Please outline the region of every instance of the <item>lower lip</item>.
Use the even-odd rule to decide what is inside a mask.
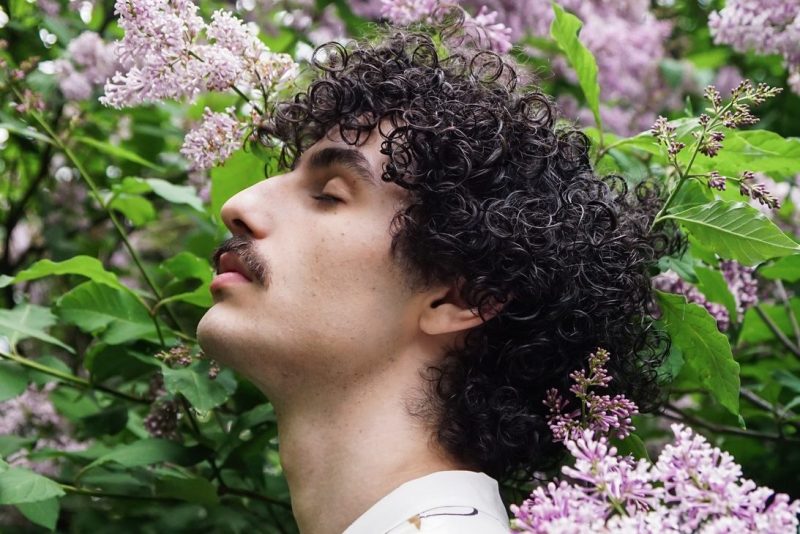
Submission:
[[[251,283],[251,281],[241,274],[237,272],[227,272],[216,275],[210,284],[209,287],[211,291],[230,285],[246,283]]]

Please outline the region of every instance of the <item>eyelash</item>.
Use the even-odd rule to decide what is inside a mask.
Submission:
[[[341,202],[341,199],[325,194],[319,195],[312,195],[312,198],[324,203],[328,203],[333,204]]]

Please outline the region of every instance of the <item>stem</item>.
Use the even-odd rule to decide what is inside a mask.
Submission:
[[[182,501],[182,499],[171,497],[165,497],[144,495],[142,496],[130,495],[115,493],[111,493],[100,491],[86,489],[67,484],[58,484],[66,491],[74,494],[102,498],[108,498],[130,500],[142,500],[166,502],[171,502]]]
[[[778,295],[783,304],[791,323],[795,337],[796,346],[800,348],[800,325],[798,325],[798,321],[787,295],[782,280],[778,279],[775,282]]]
[[[91,389],[98,390],[113,396],[129,401],[144,404],[151,404],[147,400],[121,392],[100,384],[94,384],[85,379],[42,364],[38,362],[16,354],[9,354],[4,352],[0,352],[0,357],[13,361],[25,367],[59,378],[65,382],[79,387],[85,389]]]
[[[756,312],[762,320],[769,328],[772,332],[791,353],[800,359],[800,348],[794,345],[774,322],[763,310],[760,305],[755,305],[754,308]]]
[[[99,191],[93,180],[73,152],[50,127],[41,115],[32,109],[31,114],[57,146],[63,151],[78,170],[81,176],[90,188],[93,195],[100,205],[106,212],[119,233],[123,242],[129,253],[158,300],[162,299],[161,293],[145,269],[138,255],[128,239],[124,229],[115,216],[112,210],[103,201]],[[180,329],[180,324],[170,309],[165,306],[165,310],[176,326]],[[12,85],[12,89],[19,99],[23,98],[17,89]],[[158,330],[157,318],[151,315],[156,323],[156,327]]]
[[[665,417],[676,421],[689,423],[692,425],[704,428],[710,431],[721,434],[727,434],[773,441],[780,442],[800,443],[800,438],[788,437],[764,432],[748,430],[720,425],[697,418],[670,404],[667,409],[662,413]]]
[[[251,104],[256,111],[259,115],[263,115],[263,113],[257,104],[253,103],[243,92],[234,85],[230,87],[241,97],[248,103]]]
[[[220,488],[220,494],[224,495],[227,494],[251,498],[270,504],[278,506],[290,511],[292,509],[290,504],[258,493],[250,490],[232,488],[228,487]]]

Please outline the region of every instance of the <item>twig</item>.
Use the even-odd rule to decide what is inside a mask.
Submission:
[[[128,401],[144,404],[150,404],[150,401],[121,392],[100,384],[95,384],[85,379],[47,366],[40,363],[17,354],[10,354],[0,351],[0,357],[13,361],[25,367],[56,377],[72,385],[77,386],[83,389],[94,389]]]
[[[735,435],[751,438],[755,438],[772,441],[783,442],[800,443],[800,438],[788,437],[775,434],[720,425],[697,418],[681,410],[673,405],[668,405],[667,410],[664,411],[662,415],[672,420],[689,423],[695,426],[701,427],[716,433]]]
[[[762,320],[769,328],[773,333],[789,351],[793,353],[796,357],[800,358],[800,348],[794,345],[774,322],[763,310],[760,305],[755,305],[754,308],[756,312]]]
[[[266,496],[250,490],[231,488],[226,486],[226,487],[220,489],[220,494],[223,495],[228,494],[251,498],[270,504],[276,505],[285,509],[291,512],[291,504]]]
[[[798,321],[790,302],[782,282],[780,279],[776,279],[775,284],[778,295],[780,299],[783,303],[793,329],[795,337],[796,346],[800,348],[800,325],[798,325]]]

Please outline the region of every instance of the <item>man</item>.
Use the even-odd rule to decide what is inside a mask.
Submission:
[[[323,45],[312,61],[321,72],[306,91],[279,105],[259,135],[282,142],[282,160],[292,167],[233,196],[222,208],[222,218],[233,235],[214,254],[218,274],[211,286],[215,303],[198,324],[198,339],[206,354],[237,369],[263,391],[276,408],[281,462],[292,497],[293,510],[302,534],[371,534],[417,532],[494,534],[508,531],[508,516],[497,481],[529,479],[532,472],[554,464],[559,454],[547,425],[546,389],[568,389],[570,372],[585,365],[588,354],[600,345],[612,352],[611,372],[641,406],[653,393],[654,370],[667,349],[648,327],[649,268],[657,254],[647,234],[655,202],[639,202],[594,176],[589,164],[585,137],[568,129],[555,130],[553,104],[534,88],[517,89],[515,68],[498,56],[465,45],[449,49],[426,35],[397,30],[375,44]]]

